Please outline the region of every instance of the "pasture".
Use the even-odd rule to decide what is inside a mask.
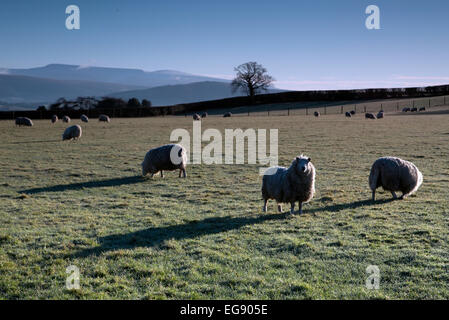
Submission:
[[[192,118],[177,117],[125,119],[112,118],[110,124],[100,123],[95,118],[86,124],[74,118],[71,124],[81,124],[84,136],[77,142],[61,142],[61,135],[66,125],[60,121],[53,125],[47,120],[36,120],[32,128],[16,128],[13,121],[0,121],[0,299],[433,299],[449,299],[449,114],[414,114],[391,116],[387,112],[386,119],[366,120],[361,113],[348,120],[343,115],[309,116],[208,117],[202,121],[202,129],[249,128],[279,128],[279,165],[287,166],[299,152],[311,157],[317,172],[315,198],[303,206],[304,214],[290,218],[278,213],[274,201],[269,202],[268,213],[262,213],[261,184],[257,165],[188,165],[186,179],[178,179],[178,172],[166,172],[165,178],[142,179],[140,164],[149,148],[168,143],[171,131],[176,128],[192,129]],[[423,173],[424,182],[416,194],[403,201],[390,201],[391,194],[379,190],[376,203],[371,203],[368,182],[369,169],[374,160],[384,155],[393,155],[414,162]],[[66,269],[70,264],[80,268],[80,290],[66,290]],[[370,290],[365,287],[368,265],[377,265],[380,271],[380,290]]]

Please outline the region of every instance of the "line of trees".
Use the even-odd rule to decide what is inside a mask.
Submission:
[[[58,99],[55,103],[51,104],[47,110],[55,112],[73,110],[79,110],[108,109],[142,108],[149,108],[153,106],[150,100],[144,99],[140,101],[136,98],[130,98],[127,102],[120,98],[106,97],[99,99],[92,97],[79,97],[74,100],[67,100],[63,98]],[[36,110],[40,112],[46,111],[47,109],[45,106],[39,106]]]

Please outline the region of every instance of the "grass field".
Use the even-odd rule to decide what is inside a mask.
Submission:
[[[347,120],[342,115],[273,117],[205,118],[202,129],[216,128],[223,132],[225,128],[279,128],[279,164],[287,167],[298,152],[310,155],[317,171],[315,199],[304,206],[304,214],[290,218],[276,212],[275,202],[269,202],[269,213],[262,214],[261,183],[257,165],[189,165],[186,179],[178,179],[178,172],[167,172],[165,178],[141,179],[140,163],[148,149],[168,142],[173,128],[192,128],[192,119],[180,117],[125,119],[113,119],[110,124],[100,124],[94,120],[83,126],[83,136],[79,142],[60,142],[64,124],[51,125],[49,120],[36,121],[33,128],[15,128],[12,121],[0,121],[0,299],[345,299],[449,299],[449,114],[392,116],[381,120],[365,120],[362,114]],[[414,162],[424,175],[424,183],[416,194],[403,201],[390,201],[391,194],[380,191],[376,203],[371,203],[368,185],[369,169],[374,160],[384,155],[394,155]],[[73,264],[80,269],[80,290],[66,290],[66,267]],[[380,290],[370,290],[365,287],[368,265],[377,265],[380,271]]]

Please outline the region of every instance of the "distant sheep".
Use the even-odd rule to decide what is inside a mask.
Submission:
[[[110,120],[109,116],[102,114],[100,115],[99,116],[99,121],[102,122],[108,122],[109,124]]]
[[[70,123],[71,121],[70,117],[66,116],[62,116],[64,117],[62,119],[64,123]]]
[[[420,113],[422,111],[426,111],[426,108],[424,107],[420,107],[422,108],[419,108]]]
[[[26,117],[17,117],[15,120],[15,124],[19,126],[33,126],[33,124],[32,120]]]
[[[320,116],[320,112],[316,111],[315,110],[314,115],[315,117],[319,117]]]
[[[230,112],[228,112],[224,114],[223,117],[231,117],[232,115],[232,113]]]
[[[141,165],[142,167],[142,176],[146,176],[149,172],[152,178],[157,172],[161,171],[161,177],[163,177],[163,170],[172,171],[178,169],[180,170],[179,177],[183,176],[185,179],[186,175],[187,155],[185,148],[178,144],[169,144],[149,150],[145,156],[144,160]]]
[[[193,116],[193,120],[201,120],[201,118],[199,114],[194,114]]]
[[[355,115],[356,114],[355,110],[351,110],[350,113],[351,115]]]
[[[56,123],[59,119],[58,119],[57,115],[53,115],[51,121],[52,123]]]
[[[80,118],[82,122],[88,123],[89,120],[87,116],[83,114]]]
[[[365,113],[365,118],[370,119],[376,119],[376,116],[374,114],[370,113]]]
[[[413,108],[411,108],[410,111],[412,112],[416,112],[419,110],[415,107]]]
[[[345,116],[351,118],[352,116],[353,115],[349,112],[345,112]]]
[[[267,203],[269,199],[274,199],[278,204],[278,209],[280,213],[282,210],[281,203],[290,203],[291,206],[290,213],[294,215],[295,202],[299,201],[299,214],[302,214],[302,204],[310,201],[314,195],[315,189],[314,185],[315,181],[315,168],[308,157],[302,155],[295,158],[289,168],[279,167],[270,167],[265,173],[262,180],[262,195],[264,202],[263,211],[267,212]]]
[[[65,129],[65,130],[62,136],[62,140],[75,140],[79,139],[82,135],[82,130],[81,126],[77,125],[73,125]]]
[[[201,118],[205,118],[209,115],[208,114],[207,112],[203,112],[201,115]]]
[[[384,190],[391,192],[394,199],[397,199],[395,191],[401,191],[403,195],[399,198],[402,199],[416,192],[421,185],[423,180],[423,176],[417,167],[411,162],[395,157],[382,157],[375,161],[372,166],[369,177],[369,185],[372,192],[372,200],[375,201],[375,190],[379,187],[383,187]]]
[[[411,108],[407,107],[406,107],[402,109],[402,112],[410,112],[411,110]]]
[[[379,119],[384,118],[384,112],[383,111],[379,111],[377,115],[378,120]]]

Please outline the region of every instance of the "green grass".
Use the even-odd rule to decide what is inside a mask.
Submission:
[[[170,131],[175,128],[192,129],[191,118],[112,119],[111,124],[100,124],[96,121],[81,125],[85,133],[79,142],[60,142],[64,124],[51,125],[49,121],[36,121],[33,128],[15,128],[12,121],[0,121],[0,299],[377,299],[449,299],[449,199],[448,194],[449,172],[449,114],[396,116],[374,121],[364,119],[361,114],[349,120],[340,115],[323,116],[317,119],[311,116],[210,118],[203,120],[203,130],[207,128],[279,128],[279,164],[287,166],[298,153],[309,154],[317,170],[315,198],[304,207],[304,215],[291,218],[277,213],[274,201],[269,203],[269,213],[263,214],[258,167],[253,165],[189,165],[186,179],[178,179],[178,172],[167,172],[165,178],[143,179],[139,177],[141,161],[149,148],[169,142]],[[424,174],[424,182],[417,194],[403,201],[388,201],[391,194],[379,191],[377,203],[371,203],[368,182],[369,169],[374,159],[387,155],[395,155],[414,162]],[[66,267],[73,264],[81,270],[80,290],[70,291],[65,288]],[[366,269],[368,265],[378,265],[381,277],[379,290],[365,289]]]

